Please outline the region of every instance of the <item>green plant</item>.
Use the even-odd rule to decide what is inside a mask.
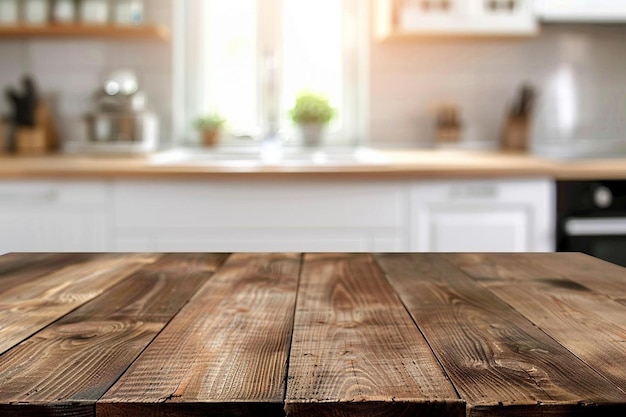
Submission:
[[[194,125],[198,130],[203,131],[218,130],[224,125],[226,121],[223,117],[216,113],[197,118],[194,122]]]
[[[293,122],[298,124],[315,123],[327,124],[335,114],[335,110],[330,105],[328,99],[324,96],[319,94],[307,92],[304,92],[297,95],[295,106],[290,110],[289,114]]]

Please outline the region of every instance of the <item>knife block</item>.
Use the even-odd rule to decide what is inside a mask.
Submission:
[[[507,119],[504,129],[501,147],[502,151],[517,152],[526,152],[529,146],[530,126],[530,122],[528,117],[512,117],[512,116]]]
[[[50,110],[47,104],[41,102],[35,111],[35,126],[31,127],[19,126],[15,132],[15,148],[17,153],[21,155],[29,155],[33,156],[46,154],[55,149],[58,144],[58,138]]]

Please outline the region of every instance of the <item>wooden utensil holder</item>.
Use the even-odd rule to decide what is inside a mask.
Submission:
[[[509,117],[506,122],[504,130],[501,148],[505,151],[516,152],[526,152],[529,146],[530,126],[530,122],[528,117]]]
[[[22,126],[17,128],[15,134],[15,148],[17,153],[21,155],[43,155],[57,148],[58,144],[58,138],[50,110],[48,105],[42,102],[37,107],[35,114],[35,127],[26,127]]]

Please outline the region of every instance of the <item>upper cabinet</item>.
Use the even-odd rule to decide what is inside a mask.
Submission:
[[[377,33],[378,38],[424,36],[525,36],[537,34],[538,26],[532,0],[376,0],[376,8],[375,12]]]
[[[573,22],[596,23],[626,22],[626,0],[535,0],[537,13],[541,20],[548,22]]]

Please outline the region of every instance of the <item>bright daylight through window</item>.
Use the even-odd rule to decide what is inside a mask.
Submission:
[[[335,111],[335,116],[329,125],[326,134],[327,142],[335,144],[355,144],[364,139],[363,117],[365,99],[363,73],[364,52],[367,48],[367,21],[364,0],[192,0],[185,2],[184,21],[184,67],[180,81],[185,88],[183,124],[188,137],[190,121],[201,114],[218,113],[225,118],[233,138],[247,136],[259,139],[273,127],[278,126],[282,138],[297,144],[298,139],[289,116],[289,110],[294,106],[297,95],[305,90],[327,97]]]

